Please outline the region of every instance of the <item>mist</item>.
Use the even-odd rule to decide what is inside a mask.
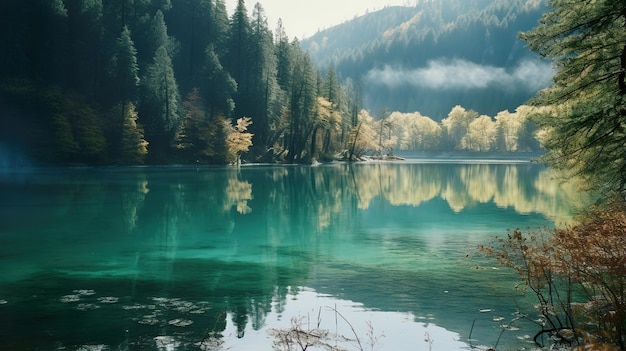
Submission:
[[[511,69],[486,65],[482,65],[462,59],[438,59],[429,61],[425,67],[414,69],[398,68],[387,65],[383,68],[370,70],[366,76],[366,83],[371,84],[385,85],[394,88],[405,86],[409,86],[432,90],[444,91],[498,88],[514,91],[535,92],[550,85],[554,72],[550,63],[534,59],[524,59],[520,61]]]
[[[33,165],[28,158],[22,151],[14,149],[0,143],[0,174],[7,173],[18,169],[32,167]]]

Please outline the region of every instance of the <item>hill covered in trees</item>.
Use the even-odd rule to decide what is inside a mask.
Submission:
[[[414,6],[393,6],[356,18],[341,25],[322,31],[303,41],[303,47],[311,54],[314,61],[322,67],[334,67],[342,79],[349,79],[362,85],[364,108],[377,113],[384,107],[391,111],[412,112],[417,111],[439,121],[457,104],[484,113],[494,115],[505,109],[513,110],[533,96],[540,89],[549,85],[552,74],[550,63],[541,60],[518,39],[519,32],[533,29],[546,9],[544,0],[508,0],[498,1],[476,0],[438,0],[434,1],[420,1]]]
[[[423,2],[419,15],[405,8],[386,8],[381,14],[396,14],[402,25],[393,28],[375,27],[385,40],[374,40],[367,50],[346,44],[346,30],[365,44],[377,36],[360,29],[342,26],[325,31],[325,42],[310,55],[298,39],[289,37],[281,23],[269,25],[262,5],[257,2],[249,12],[244,0],[240,0],[233,14],[228,14],[223,0],[35,0],[31,1],[11,0],[0,2],[0,164],[92,164],[193,163],[221,164],[245,161],[255,162],[308,162],[342,157],[350,160],[362,153],[397,148],[413,149],[526,150],[533,143],[512,147],[503,141],[505,123],[482,123],[492,137],[479,145],[469,136],[471,123],[480,117],[473,109],[484,111],[454,94],[445,95],[456,102],[441,115],[437,114],[427,125],[437,124],[433,131],[413,128],[412,134],[400,134],[410,125],[428,122],[422,115],[380,116],[362,111],[363,103],[377,96],[386,106],[414,93],[403,83],[379,95],[380,86],[387,84],[382,76],[399,67],[410,67],[434,55],[435,43],[466,44],[455,49],[474,53],[444,62],[447,66],[494,64],[504,59],[497,49],[489,60],[470,61],[480,50],[463,40],[489,35],[491,45],[515,46],[497,30],[509,33],[512,27],[505,25],[527,12],[509,9],[510,4],[526,4],[530,18],[538,6],[512,0],[499,8],[478,0],[470,2],[448,0],[458,12],[468,13],[465,21],[440,11],[434,2]],[[511,114],[520,126],[509,140],[526,140],[533,130],[526,127],[527,113]],[[348,68],[363,69],[371,61],[383,60],[382,52],[397,61],[385,60],[385,66],[371,64],[367,74],[354,79],[339,79],[357,74]],[[333,56],[334,64],[322,69],[324,52],[344,44],[347,52]],[[511,72],[492,66],[480,66],[484,74],[511,76]],[[425,32],[422,17],[440,22]],[[453,79],[475,82],[461,72]],[[419,55],[413,55],[414,43],[420,43]],[[429,138],[427,144],[407,138]],[[415,110],[428,111],[422,105],[415,103]],[[315,37],[305,43],[306,47],[314,46]],[[489,10],[502,16],[488,17]],[[450,110],[447,124],[441,121]],[[431,67],[442,63],[429,60]],[[470,109],[454,108],[459,103]],[[450,39],[463,32],[462,39]],[[474,90],[472,84],[466,83],[468,90]]]
[[[183,162],[221,163],[234,162],[252,144],[251,159],[281,159],[292,161],[305,157],[302,153],[313,128],[318,94],[318,77],[310,59],[301,49],[298,41],[289,39],[281,26],[272,34],[260,2],[249,13],[244,1],[240,1],[234,13],[228,14],[223,0],[130,0],[114,1],[92,0],[10,0],[1,2],[0,41],[0,110],[3,116],[0,126],[0,147],[4,152],[40,163],[110,163],[121,164]]]

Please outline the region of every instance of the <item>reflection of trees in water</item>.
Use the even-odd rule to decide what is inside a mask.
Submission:
[[[168,178],[171,182],[165,186],[158,176],[153,178],[143,215],[149,218],[139,230],[150,232],[154,237],[158,228],[148,228],[150,221],[165,225],[163,221],[176,224],[167,234],[171,240],[159,242],[169,257],[179,256],[175,260],[161,261],[162,267],[153,267],[164,274],[171,284],[177,284],[189,272],[205,271],[202,277],[194,276],[192,282],[188,282],[190,289],[196,289],[214,305],[214,309],[225,312],[223,330],[226,320],[232,321],[241,337],[248,323],[255,329],[263,327],[267,315],[274,306],[284,306],[290,287],[304,285],[311,268],[310,261],[302,253],[314,238],[310,238],[300,229],[315,220],[308,205],[312,200],[310,182],[294,169],[275,167],[264,171],[240,169],[207,169],[196,172],[183,171],[177,176]],[[189,249],[189,239],[173,240],[193,236],[199,245],[206,245],[210,251],[212,245],[217,245],[219,252],[226,254],[218,260],[186,259],[184,252]],[[302,235],[300,247],[285,247],[285,233],[293,236]],[[261,256],[252,262],[247,262],[246,255]],[[280,262],[290,255],[295,258],[287,264]],[[161,214],[165,219],[155,221],[151,216]],[[300,187],[300,182],[308,184]],[[295,228],[290,231],[284,228]]]
[[[354,166],[354,178],[352,182],[347,182],[358,200],[359,208],[367,209],[374,198],[380,197],[386,200],[392,205],[405,205],[416,206],[438,197],[446,200],[453,211],[460,212],[479,203],[493,202],[499,207],[510,207],[520,214],[540,213],[549,218],[563,220],[571,216],[572,206],[585,203],[585,194],[580,192],[575,181],[559,184],[552,171],[536,165],[519,164],[374,164]]]
[[[374,163],[368,164],[251,168],[238,170],[221,168],[193,169],[138,169],[90,174],[77,173],[48,180],[33,188],[42,195],[33,199],[37,204],[56,204],[40,217],[52,227],[59,225],[66,241],[94,232],[107,234],[99,243],[98,249],[116,256],[119,242],[128,241],[123,248],[132,252],[135,275],[119,277],[118,286],[129,286],[131,296],[185,296],[213,304],[205,329],[219,317],[218,329],[224,330],[229,319],[242,331],[248,325],[260,329],[272,307],[283,312],[288,294],[296,294],[294,287],[305,286],[323,257],[317,254],[335,246],[342,248],[340,238],[358,219],[359,209],[368,209],[376,199],[383,199],[392,206],[419,206],[437,198],[445,199],[453,211],[462,211],[477,204],[493,202],[496,206],[513,208],[519,213],[541,213],[554,220],[564,220],[570,216],[570,204],[584,204],[586,200],[573,182],[559,184],[552,172],[537,165],[521,164],[431,164]],[[367,232],[350,234],[364,236],[361,245],[381,246],[399,256],[413,254],[407,247],[425,247],[424,243],[402,237],[380,241],[381,236]],[[240,262],[242,249],[245,254],[261,257],[253,262]],[[370,279],[366,281],[377,287],[385,282]],[[208,259],[202,256],[216,253],[225,256]],[[195,250],[196,258],[185,257],[188,250]],[[336,267],[338,274],[346,270],[344,265]],[[379,273],[386,278],[392,273]],[[107,227],[95,231],[94,226]]]
[[[234,206],[239,214],[249,214],[252,210],[248,205],[248,201],[253,199],[252,190],[252,184],[246,181],[242,181],[237,179],[230,178],[226,187],[225,192],[226,193],[224,210],[228,210]]]
[[[445,200],[453,211],[460,212],[478,204],[493,202],[497,207],[510,207],[519,213],[540,213],[552,219],[567,218],[570,214],[569,202],[580,196],[574,185],[558,183],[550,172],[540,166],[524,164],[427,164],[373,163],[369,164],[345,164],[311,167],[304,166],[256,168],[222,171],[206,171],[192,180],[181,179],[180,184],[168,185],[166,197],[154,198],[158,206],[169,208],[155,211],[168,218],[168,223],[175,223],[169,234],[210,229],[233,247],[234,255],[247,246],[262,245],[256,249],[264,262],[241,265],[225,263],[208,265],[204,294],[217,301],[216,308],[226,312],[228,317],[236,326],[240,337],[249,323],[255,330],[263,327],[267,315],[274,307],[280,312],[292,287],[305,285],[318,258],[304,255],[313,248],[333,244],[333,235],[340,235],[359,213],[359,209],[367,209],[375,199],[383,199],[393,206],[419,206],[437,198]],[[402,254],[401,249],[410,243],[392,243],[386,246]],[[155,213],[154,204],[145,206],[149,212]],[[178,269],[170,267],[168,272],[174,276]],[[154,187],[149,184],[151,196]],[[287,264],[278,262],[287,259]]]
[[[263,169],[181,171],[173,176],[162,177],[155,173],[137,173],[132,180],[124,181],[122,188],[121,210],[127,233],[133,232],[151,236],[153,245],[160,246],[167,259],[143,268],[161,276],[165,284],[176,284],[185,271],[185,264],[200,264],[206,272],[206,277],[196,277],[193,286],[204,296],[216,303],[216,309],[226,313],[241,332],[249,322],[254,329],[261,328],[273,305],[280,311],[291,288],[304,285],[317,258],[303,256],[312,247],[328,244],[332,239],[320,234],[340,232],[361,209],[367,209],[375,199],[383,199],[393,206],[419,206],[436,198],[444,199],[453,211],[460,212],[477,204],[492,202],[499,207],[512,207],[519,213],[541,213],[552,219],[569,218],[571,201],[582,204],[575,184],[558,184],[551,172],[536,165],[518,164],[495,165],[483,164],[431,164],[374,163],[370,164],[346,164],[312,167],[270,167]],[[181,243],[189,243],[182,238],[193,234],[208,245],[217,240],[228,249],[230,244],[234,256],[243,247],[255,247],[264,262],[245,265],[187,262],[178,255]],[[95,188],[89,187],[96,197],[106,197],[107,187],[100,184]],[[198,267],[190,267],[188,271],[198,271]],[[278,261],[288,259],[287,265]],[[311,236],[311,228],[318,233]]]
[[[137,182],[128,184],[127,189],[121,192],[122,198],[122,208],[123,216],[127,224],[127,228],[132,231],[135,228],[138,216],[138,213],[143,205],[146,194],[149,192],[148,183],[143,174],[139,174],[137,180]]]

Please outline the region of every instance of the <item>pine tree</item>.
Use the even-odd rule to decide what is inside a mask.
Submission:
[[[324,82],[323,92],[323,96],[336,106],[338,106],[341,102],[341,96],[340,85],[335,72],[334,68],[329,67],[326,74],[326,78]]]
[[[145,127],[146,138],[151,145],[151,154],[156,153],[154,156],[161,157],[165,156],[180,124],[179,109],[180,98],[178,88],[174,74],[172,62],[165,47],[161,46],[156,52],[152,64],[148,66],[146,75],[142,85],[143,95],[140,107],[139,114],[140,120]]]
[[[178,149],[182,150],[185,156],[182,158],[192,162],[218,164],[222,164],[226,163],[226,152],[225,119],[219,115],[215,116],[210,116],[207,112],[202,98],[199,93],[198,89],[193,89],[184,102],[182,107],[183,119],[182,127],[176,141]]]
[[[170,34],[175,37],[179,45],[178,54],[173,57],[173,59],[181,92],[187,92],[194,88],[199,86],[196,77],[201,69],[204,58],[205,50],[211,41],[214,33],[214,6],[211,0],[181,0],[173,3],[172,9],[168,14],[168,29]]]
[[[211,116],[221,115],[224,116],[230,116],[234,108],[233,96],[237,90],[237,84],[227,71],[223,67],[214,49],[213,45],[209,45],[205,52],[205,61],[200,77],[202,93],[207,104],[207,110]]]
[[[148,143],[144,138],[144,131],[142,126],[137,123],[138,116],[135,107],[132,103],[127,103],[127,106],[122,109],[126,113],[123,117],[121,134],[120,155],[120,162],[123,164],[143,164],[143,163],[148,152]]]
[[[147,27],[148,31],[141,47],[138,51],[140,52],[142,58],[141,62],[149,62],[149,60],[153,58],[157,50],[163,45],[170,53],[172,51],[163,12],[161,10],[157,10],[155,14],[152,18]]]
[[[249,97],[249,74],[250,64],[249,56],[251,41],[251,28],[245,5],[244,0],[238,0],[238,4],[231,18],[226,57],[225,66],[237,83],[238,84],[237,105],[237,114],[246,114],[248,107],[246,101]]]
[[[543,91],[533,102],[538,105],[554,107],[553,112],[536,119],[539,125],[552,131],[546,146],[551,151],[546,158],[552,165],[565,170],[571,170],[586,177],[600,187],[622,191],[626,191],[626,159],[623,154],[626,141],[626,33],[624,26],[626,19],[626,6],[623,1],[605,0],[594,1],[552,0],[549,4],[550,10],[544,15],[536,28],[520,36],[528,42],[531,49],[554,62],[556,73],[551,87]]]
[[[127,102],[132,102],[136,100],[136,90],[139,83],[139,79],[138,75],[139,69],[137,61],[137,52],[132,39],[130,30],[125,26],[117,40],[116,44],[115,53],[112,59],[112,73],[113,79],[110,93],[112,102],[121,102],[122,106],[125,106]]]
[[[277,80],[279,85],[283,91],[289,91],[291,86],[291,79],[293,59],[292,47],[290,44],[289,39],[285,32],[281,19],[279,19],[277,25],[275,36],[275,44],[277,55]]]
[[[251,33],[251,27],[244,1],[239,0],[235,12],[231,15],[229,35],[227,46],[226,58],[223,62],[225,67],[237,84],[237,92],[235,95],[235,110],[233,114],[233,121],[238,117],[249,116],[253,116],[254,112],[253,104],[252,70],[254,65],[251,55],[252,40]]]
[[[228,49],[228,41],[230,29],[228,14],[224,0],[215,0],[214,11],[212,21],[213,25],[212,29],[212,33],[210,36],[210,43],[213,43],[217,54],[220,60],[225,60]]]
[[[299,48],[299,42],[295,39],[292,44],[295,50],[300,50],[294,63],[294,67],[292,75],[292,85],[290,95],[290,101],[289,118],[286,143],[288,152],[286,157],[288,162],[293,162],[297,160],[301,162],[306,160],[305,150],[314,129],[315,108],[317,99],[316,83],[317,79],[315,70],[308,54],[302,52]]]
[[[251,133],[254,134],[254,150],[253,154],[263,155],[267,149],[270,137],[270,127],[279,116],[275,112],[273,105],[278,104],[277,99],[280,94],[276,76],[277,72],[277,60],[271,31],[269,30],[264,10],[260,3],[256,3],[254,9],[251,23],[252,27],[249,57],[251,67],[250,70],[250,97],[251,97],[249,114],[254,122],[250,128]]]

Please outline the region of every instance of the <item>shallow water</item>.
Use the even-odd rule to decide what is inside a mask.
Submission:
[[[7,350],[198,350],[202,349],[263,350],[280,349],[279,331],[296,326],[302,330],[325,330],[327,343],[357,349],[395,350],[459,350],[481,345],[512,349],[532,346],[529,341],[535,330],[532,324],[516,319],[518,307],[533,316],[526,304],[530,301],[514,289],[516,277],[510,272],[475,254],[477,245],[489,242],[496,235],[505,235],[508,228],[549,226],[569,220],[574,204],[585,203],[573,185],[559,184],[542,165],[519,162],[432,162],[423,160],[398,163],[337,164],[317,166],[251,166],[238,169],[222,167],[157,167],[20,170],[0,174],[0,337]]]

